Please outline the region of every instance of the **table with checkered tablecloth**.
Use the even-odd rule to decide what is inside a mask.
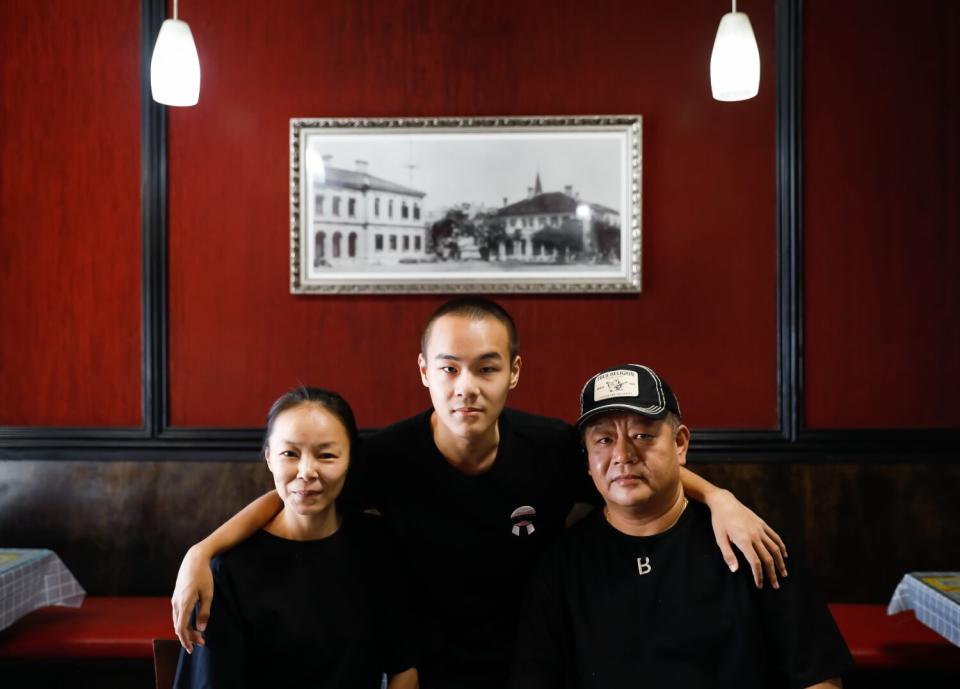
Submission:
[[[0,630],[7,628],[19,618],[36,609],[47,606],[57,605],[80,608],[86,593],[54,551],[43,549],[0,549]]]
[[[955,645],[960,646],[960,572],[913,572],[904,576],[898,585],[889,604],[887,612],[891,615],[907,610],[913,610],[917,619]]]

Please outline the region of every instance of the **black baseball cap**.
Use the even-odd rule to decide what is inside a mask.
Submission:
[[[681,416],[678,400],[669,385],[649,367],[636,364],[624,364],[606,369],[591,377],[583,387],[580,398],[580,415],[575,425],[580,429],[590,419],[604,412],[619,410],[631,411],[655,420],[664,419],[668,412],[673,412],[677,417]]]

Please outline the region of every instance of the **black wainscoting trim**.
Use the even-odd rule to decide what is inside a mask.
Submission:
[[[879,430],[849,429],[802,431],[795,441],[786,440],[779,431],[693,430],[690,451],[692,460],[701,463],[724,463],[734,461],[744,461],[760,463],[774,462],[823,463],[865,462],[880,463],[923,461],[929,464],[960,464],[960,434],[954,429],[921,429],[912,428]]]
[[[86,427],[44,427],[22,426],[1,426],[0,431],[0,458],[4,448],[22,444],[39,443],[49,440],[53,441],[70,440],[102,440],[106,441],[125,440],[145,440],[144,430],[140,428]]]
[[[784,437],[781,431],[774,429],[692,429],[691,450],[695,449],[699,453],[706,453],[714,455],[732,452],[749,452],[756,451],[765,452],[788,447],[790,443]]]
[[[688,457],[687,467],[697,471],[698,466],[731,464],[767,466],[788,464],[793,465],[821,465],[825,466],[848,465],[910,465],[921,464],[928,467],[945,467],[959,465],[955,456],[934,448],[882,448],[832,447],[807,448],[801,443],[792,443],[785,449],[772,448],[758,449],[734,449],[723,452],[705,452],[692,445]]]
[[[776,118],[777,270],[778,428],[769,430],[731,429],[693,431],[691,455],[696,462],[877,462],[920,461],[927,463],[955,463],[960,460],[960,429],[809,430],[804,428],[802,148],[803,0],[776,0]],[[0,460],[155,461],[257,461],[263,429],[172,428],[168,426],[167,311],[168,264],[167,108],[152,102],[148,69],[155,37],[166,14],[166,0],[141,0],[141,66],[142,339],[142,406],[144,422],[142,428],[78,428],[0,427]]]
[[[165,428],[167,421],[167,247],[168,172],[167,139],[168,128],[166,107],[153,101],[150,86],[150,63],[154,44],[167,10],[166,0],[141,0],[140,64],[141,106],[141,170],[142,298],[142,412],[146,437],[155,438]]]
[[[802,35],[802,0],[776,0],[776,137],[777,169],[776,173],[777,197],[777,281],[778,413],[781,432],[786,440],[797,441],[803,424],[803,303],[802,144]]]
[[[259,460],[259,444],[248,441],[193,441],[183,442],[159,440],[119,441],[114,442],[101,439],[87,441],[72,439],[64,442],[50,441],[17,444],[14,448],[0,446],[0,461],[7,460],[114,462],[121,461],[194,462],[198,461],[217,462],[254,462]]]
[[[804,463],[845,463],[854,462],[891,463],[919,461],[928,464],[955,464],[960,462],[960,434],[951,429],[887,429],[875,430],[849,429],[804,431],[796,441],[787,441],[778,430],[694,430],[691,445],[691,461],[702,464],[738,462],[759,463],[793,462]],[[54,429],[70,433],[20,440],[15,443],[0,443],[0,460],[119,461],[204,461],[243,462],[258,461],[263,429],[213,429],[193,428],[170,430],[162,438],[148,439],[126,436],[104,437],[102,429]],[[372,435],[375,429],[363,429],[360,436]],[[121,429],[106,429],[122,433],[130,433]]]
[[[852,452],[882,452],[886,451],[911,452],[940,451],[946,453],[942,461],[949,463],[960,463],[960,430],[949,428],[937,428],[925,429],[912,427],[901,429],[832,429],[802,430],[797,444],[806,450],[832,452],[840,449]]]

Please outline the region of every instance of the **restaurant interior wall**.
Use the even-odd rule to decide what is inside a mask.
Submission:
[[[197,41],[204,77],[199,106],[169,113],[168,393],[171,428],[256,428],[272,398],[300,380],[340,389],[353,403],[363,426],[373,429],[428,405],[414,368],[421,322],[444,296],[293,297],[288,291],[288,117],[449,116],[639,113],[644,115],[644,292],[637,296],[503,296],[521,326],[525,364],[515,406],[570,419],[579,385],[597,366],[638,359],[662,371],[681,394],[687,419],[694,427],[735,430],[777,428],[777,157],[773,2],[747,4],[763,58],[760,95],[742,104],[712,101],[706,65],[720,11],[715,3],[443,2],[286,2],[270,5],[244,1],[183,6]],[[865,1],[838,5],[821,0],[804,3],[804,137],[805,419],[810,429],[957,429],[960,407],[949,396],[960,382],[957,177],[958,12],[949,1],[923,3],[911,12],[912,30],[902,35],[901,14]],[[141,424],[139,8],[133,3],[16,2],[0,7],[3,54],[0,223],[0,426],[12,427],[136,428]],[[798,453],[744,447],[703,464],[702,471],[753,504],[811,560],[827,594],[837,600],[881,600],[905,569],[947,567],[942,546],[960,517],[951,489],[960,477],[960,462],[922,444],[866,453],[839,446]],[[172,453],[162,461],[66,459],[60,447],[55,461],[41,455],[0,461],[0,543],[56,548],[92,593],[167,593],[184,547],[270,483],[256,462],[210,462]],[[897,51],[872,50],[905,34],[912,44]],[[545,187],[565,185],[540,169]]]

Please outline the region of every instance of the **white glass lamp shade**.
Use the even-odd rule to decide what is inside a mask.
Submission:
[[[199,99],[200,79],[200,68],[198,55],[191,31],[187,23],[177,19],[166,19],[161,26],[151,60],[151,87],[153,99],[160,103],[176,106],[189,106],[196,105]]]
[[[749,18],[744,12],[730,12],[723,16],[719,25],[711,57],[710,67],[711,83],[713,98],[720,101],[736,101],[749,99],[757,95],[759,89],[760,69],[759,51]]]

